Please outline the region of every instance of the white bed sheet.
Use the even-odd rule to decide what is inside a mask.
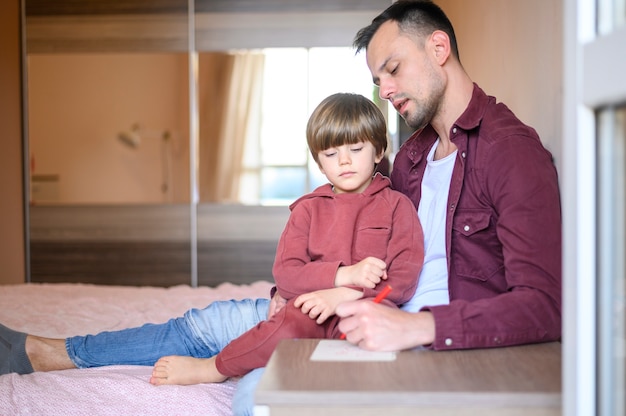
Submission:
[[[137,326],[148,322],[159,323],[183,314],[187,310],[194,307],[201,308],[216,300],[268,297],[272,283],[265,281],[259,281],[249,285],[236,285],[225,283],[215,288],[180,286],[168,288],[145,287],[105,286],[81,284],[46,284],[0,285],[0,323],[15,329],[47,337],[64,337]],[[189,386],[153,386],[148,382],[152,367],[132,366],[111,366],[101,368],[58,371],[25,375],[11,374],[0,376],[0,415],[211,415],[222,416],[231,414],[231,403],[237,380],[232,379],[220,384],[205,384]]]

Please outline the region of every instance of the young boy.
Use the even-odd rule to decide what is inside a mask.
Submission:
[[[387,144],[385,120],[377,107],[362,95],[340,93],[332,95],[322,101],[312,114],[307,125],[306,136],[311,154],[329,183],[300,198],[290,206],[291,214],[279,242],[273,270],[277,292],[288,302],[266,320],[232,341],[215,356],[208,358],[197,358],[186,356],[169,356],[160,358],[155,365],[151,384],[186,384],[223,381],[229,377],[245,375],[252,370],[265,366],[273,350],[282,338],[339,338],[341,334],[337,327],[339,319],[335,314],[336,305],[344,301],[375,297],[388,283],[393,289],[385,302],[391,306],[401,305],[411,299],[415,291],[424,253],[422,230],[413,205],[407,197],[391,189],[387,178],[375,173],[376,165],[382,160]]]
[[[373,172],[387,146],[385,121],[377,107],[364,97],[352,94],[335,94],[323,101],[313,113],[307,127],[307,138],[311,153],[330,182],[292,204],[292,213],[278,246],[274,270],[278,294],[270,299],[249,299],[214,302],[203,309],[191,309],[182,316],[161,324],[147,324],[140,327],[62,339],[51,339],[17,332],[0,325],[0,374],[45,371],[113,365],[155,365],[151,383],[156,384],[187,384],[222,380],[231,375],[242,374],[265,363],[279,339],[289,337],[339,337],[335,308],[342,301],[374,297],[388,284],[394,287],[385,304],[397,305],[407,302],[415,292],[424,256],[423,234],[414,206],[405,196],[390,189],[389,179]],[[250,330],[242,339],[236,338]]]

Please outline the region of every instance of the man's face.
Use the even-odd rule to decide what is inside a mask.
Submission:
[[[367,48],[367,63],[373,78],[374,83],[380,87],[380,97],[389,100],[411,128],[416,129],[424,127],[437,115],[445,90],[445,79],[442,71],[429,52],[429,39],[426,39],[425,45],[417,43],[415,36],[400,31],[396,22],[386,21],[378,30],[372,38]]]

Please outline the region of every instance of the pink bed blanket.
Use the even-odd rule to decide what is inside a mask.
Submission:
[[[0,286],[0,323],[15,329],[48,337],[64,337],[137,326],[148,322],[159,323],[181,315],[190,308],[201,308],[216,300],[268,297],[272,283],[259,281],[249,285],[236,285],[225,283],[215,288],[178,286],[168,288],[105,286],[79,284],[32,284]],[[189,386],[153,386],[148,382],[152,367],[132,366],[112,366],[100,368],[58,371],[25,375],[11,374],[0,376],[0,415],[231,415],[231,403],[237,380],[232,379],[220,384],[205,384]]]

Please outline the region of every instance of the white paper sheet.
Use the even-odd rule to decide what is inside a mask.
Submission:
[[[370,351],[364,350],[346,341],[340,340],[320,340],[316,348],[309,359],[312,361],[392,361],[396,359],[396,352],[386,352]]]

